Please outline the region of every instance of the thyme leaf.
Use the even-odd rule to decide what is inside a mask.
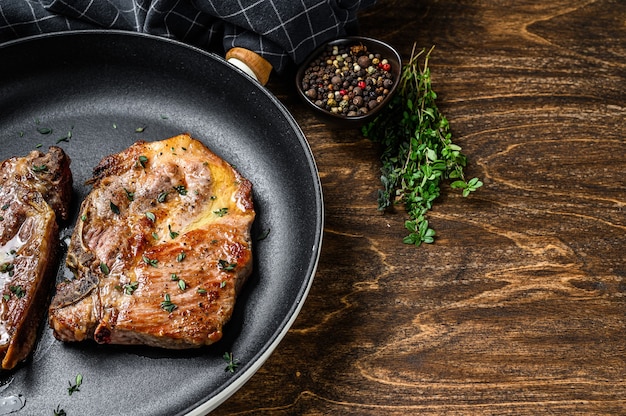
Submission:
[[[221,259],[219,260],[218,261],[218,268],[222,270],[229,271],[230,271],[234,270],[237,264],[235,263],[229,263],[228,261]]]
[[[227,364],[227,365],[224,371],[234,373],[237,368],[239,365],[239,360],[235,359],[232,352],[225,352],[223,356],[223,357]]]
[[[126,188],[124,188],[124,190],[126,194],[128,200],[132,202],[134,199],[134,192],[132,192]]]
[[[224,207],[214,211],[212,212],[218,216],[218,217],[222,217],[228,214],[228,207]]]
[[[267,229],[263,231],[261,235],[257,238],[257,241],[261,241],[266,239],[269,235],[271,230],[272,229],[268,228]]]
[[[162,309],[170,313],[178,307],[173,303],[172,302],[169,294],[165,294],[164,296],[164,300],[162,301],[160,305]]]
[[[9,288],[10,291],[18,298],[23,298],[26,294],[26,293],[23,287],[19,285],[11,285]]]
[[[141,154],[138,158],[137,163],[143,168],[145,168],[148,161],[148,159],[146,156],[142,155]]]
[[[110,272],[110,270],[106,263],[102,262],[101,262],[99,266],[99,267],[101,271],[104,275],[108,275]]]
[[[158,263],[158,259],[151,259],[144,255],[142,257],[142,261],[146,264],[153,267],[157,267]]]
[[[183,185],[176,185],[178,186],[173,186],[173,187],[179,194],[183,196],[187,195],[187,190],[185,186]]]
[[[0,273],[7,273],[11,278],[14,274],[14,264],[9,262],[5,262],[5,263],[0,264]]]
[[[70,382],[72,381],[69,382],[68,393],[70,396],[74,393],[80,391],[80,386],[82,385],[83,377],[81,374],[77,374],[74,383]]]
[[[117,215],[121,214],[120,213],[120,210],[118,206],[111,201],[110,202],[110,208],[113,213]]]
[[[122,288],[124,294],[128,295],[132,295],[137,288],[139,283],[136,280],[135,282],[131,282],[123,285]]]

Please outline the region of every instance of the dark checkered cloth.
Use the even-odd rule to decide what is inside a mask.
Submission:
[[[261,55],[272,64],[274,69],[280,74],[290,62],[300,63],[321,43],[342,35],[353,33],[357,24],[357,11],[376,2],[373,0],[0,0],[0,43],[25,36],[68,30],[100,29],[104,28],[134,31],[172,38],[208,50],[221,53],[235,47],[249,49]]]

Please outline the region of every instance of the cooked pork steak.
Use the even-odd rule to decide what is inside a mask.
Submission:
[[[67,219],[72,192],[72,178],[69,159],[62,149],[52,146],[47,154],[35,151],[24,157],[15,157],[4,161],[0,166],[0,288],[2,295],[0,302],[0,355],[3,369],[12,369],[29,355],[36,341],[38,327],[46,310],[55,278],[58,261],[58,222]]]
[[[255,216],[251,192],[251,183],[201,143],[185,134],[158,142],[138,142],[121,152],[104,158],[95,169],[91,182],[93,189],[82,203],[79,219],[71,238],[66,262],[76,278],[59,284],[49,310],[49,321],[56,337],[63,341],[80,341],[93,338],[98,343],[137,344],[174,349],[189,348],[212,344],[221,338],[223,326],[231,316],[237,295],[252,269],[250,230]]]

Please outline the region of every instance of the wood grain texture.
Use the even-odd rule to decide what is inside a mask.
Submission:
[[[224,415],[451,415],[624,414],[626,410],[626,2],[616,0],[494,1],[456,0],[384,0],[361,14],[361,34],[391,42],[408,59],[415,41],[420,48],[436,45],[431,60],[434,89],[439,94],[439,106],[450,122],[455,139],[469,159],[468,175],[481,177],[486,185],[468,199],[446,189],[428,218],[438,235],[435,244],[417,248],[402,244],[404,212],[382,214],[376,210],[376,194],[379,186],[380,150],[356,130],[336,131],[314,118],[296,98],[291,79],[270,79],[269,87],[292,112],[308,138],[317,161],[324,190],[326,217],[324,245],[315,282],[297,322],[272,356],[252,379],[213,414]]]

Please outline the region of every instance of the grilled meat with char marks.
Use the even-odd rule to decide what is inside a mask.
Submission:
[[[49,322],[57,338],[63,341],[80,341],[92,339],[99,343],[124,344],[129,345],[138,344],[173,349],[189,348],[212,344],[221,338],[223,326],[231,317],[237,295],[252,269],[250,230],[255,216],[250,182],[201,143],[185,134],[155,142],[138,142],[121,152],[104,158],[95,169],[91,182],[93,189],[81,205],[79,219],[71,238],[66,262],[76,278],[59,284],[49,311]]]
[[[3,369],[11,369],[28,357],[36,341],[38,328],[47,308],[57,269],[59,250],[58,223],[68,219],[72,192],[72,177],[69,158],[60,147],[51,147],[46,154],[34,151],[24,157],[16,157],[5,160],[0,166],[0,288],[2,295],[0,302],[0,355]]]

